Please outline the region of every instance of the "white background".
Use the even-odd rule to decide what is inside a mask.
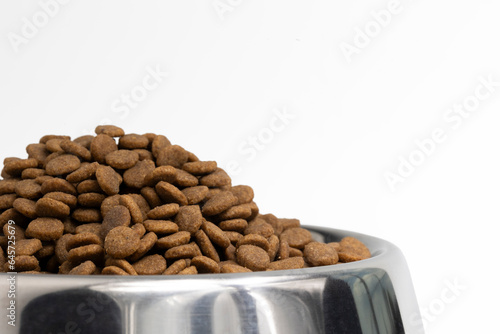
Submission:
[[[384,238],[396,244],[405,254],[428,333],[493,333],[498,324],[497,251],[498,204],[500,197],[499,121],[500,91],[499,3],[492,0],[456,1],[405,0],[397,1],[265,1],[261,0],[149,1],[71,1],[53,6],[55,0],[27,1],[10,0],[0,3],[0,78],[1,146],[0,159],[10,156],[26,157],[25,146],[50,133],[78,136],[92,132],[97,123],[114,123],[133,133],[156,132],[198,155],[201,160],[216,160],[222,167],[237,166],[232,183],[252,185],[260,210],[284,217],[299,217],[302,223],[351,230]],[[459,121],[449,108],[467,102],[473,111]],[[442,131],[442,142],[428,145],[426,156],[415,142],[428,142],[434,131]],[[406,173],[391,188],[386,175],[398,175],[402,159],[406,162]],[[149,79],[150,91],[141,87],[149,71],[162,71],[158,84]],[[133,93],[140,101],[133,107],[124,107],[121,97]],[[342,52],[348,43],[355,52],[349,56]],[[492,80],[489,92],[480,80]],[[449,283],[460,286],[455,292],[448,289]],[[285,121],[276,118],[277,113],[286,116]],[[408,167],[411,158],[416,166]]]

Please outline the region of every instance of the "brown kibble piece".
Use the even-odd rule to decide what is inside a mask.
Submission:
[[[335,251],[339,252],[341,249],[340,243],[338,242],[331,242],[327,244],[329,246],[336,250]]]
[[[225,234],[219,227],[214,224],[210,222],[205,220],[202,225],[202,228],[211,241],[222,248],[227,248],[231,243],[229,239]]]
[[[144,181],[146,185],[151,186],[155,186],[158,182],[163,181],[171,183],[174,183],[176,179],[177,169],[171,166],[159,166],[148,173],[145,177]]]
[[[97,268],[96,268],[95,264],[91,261],[86,261],[71,269],[68,274],[71,275],[90,275],[94,273]]]
[[[197,269],[198,273],[219,273],[220,269],[218,263],[210,258],[209,258],[205,256],[197,256],[191,259],[191,265],[194,265]]]
[[[97,135],[102,134],[107,135],[113,137],[120,137],[125,135],[124,131],[122,128],[112,125],[100,125],[95,128],[95,132]]]
[[[102,275],[124,275],[122,276],[130,275],[127,272],[119,267],[115,266],[105,266],[101,272]]]
[[[177,203],[180,205],[188,205],[187,200],[185,196],[178,188],[173,185],[169,183],[164,181],[160,181],[155,187],[157,193],[162,200],[166,203]]]
[[[154,189],[150,187],[145,187],[141,189],[141,194],[146,200],[151,208],[154,208],[162,205],[162,201],[161,200]]]
[[[7,194],[15,193],[15,189],[16,183],[20,180],[16,179],[8,179],[6,180],[0,180],[0,195]]]
[[[29,256],[33,255],[41,249],[42,249],[42,244],[40,240],[38,239],[24,239],[16,242],[15,248],[15,252],[16,256],[25,255],[29,255]]]
[[[45,241],[58,240],[62,235],[64,230],[64,226],[62,222],[58,219],[52,218],[38,218],[30,222],[26,230],[26,237],[36,238]]]
[[[115,258],[124,258],[128,256],[133,254],[138,248],[140,239],[136,232],[128,227],[124,226],[119,226],[112,229],[107,235],[105,239],[104,246],[107,253],[111,256]]]
[[[239,204],[243,204],[252,202],[254,195],[253,189],[251,187],[244,185],[239,185],[235,186],[232,186],[230,190],[233,194],[235,196],[238,198],[238,202]]]
[[[42,187],[34,180],[30,179],[26,179],[20,181],[16,183],[15,191],[18,196],[29,199],[36,199],[40,197],[42,193]],[[15,198],[14,194],[1,195],[0,198],[9,198],[9,202],[12,197],[12,203]],[[0,209],[4,209],[5,205],[0,203]],[[10,208],[12,204],[10,201]]]
[[[266,251],[259,247],[252,245],[243,245],[237,249],[237,253],[236,251],[238,265],[239,264],[253,271],[263,271],[267,269],[270,263],[269,255]]]
[[[62,192],[51,192],[44,195],[43,198],[48,198],[56,200],[61,202],[67,205],[70,209],[74,209],[76,206],[78,202],[77,197],[73,196],[73,195]]]
[[[181,187],[193,187],[198,185],[198,178],[195,176],[181,169],[176,169],[175,179],[174,179],[173,183],[178,186]]]
[[[240,265],[227,263],[227,264],[222,265],[220,271],[222,273],[243,273],[252,272],[251,270]]]
[[[145,182],[145,177],[155,169],[155,163],[151,160],[145,160],[137,162],[132,168],[125,171],[123,175],[123,180],[126,185],[130,187],[137,188],[139,189],[144,187],[146,183]]]
[[[76,196],[77,192],[75,188],[72,184],[65,180],[60,178],[50,178],[52,179],[48,179],[42,183],[41,188],[41,192],[42,194],[46,194],[52,192],[62,192],[70,194]]]
[[[5,263],[4,268],[6,272],[13,272],[36,271],[40,271],[40,268],[38,260],[34,256],[24,255],[19,255],[14,258],[14,269],[10,268],[10,264],[9,263]]]
[[[66,153],[71,154],[80,158],[86,161],[90,161],[92,157],[90,151],[85,147],[79,143],[77,142],[72,141],[68,139],[64,139],[66,140],[62,140],[59,144],[62,150],[64,150]]]
[[[16,194],[7,194],[5,195],[0,195],[0,210],[3,210],[8,209],[13,207],[14,202],[16,199]]]
[[[108,258],[105,263],[106,266],[115,266],[125,271],[127,274],[132,275],[138,275],[137,273],[131,264],[127,261],[123,259],[120,259]]]
[[[191,234],[189,232],[185,231],[181,231],[175,233],[168,236],[163,237],[157,240],[156,245],[158,248],[163,249],[168,249],[182,245],[188,244],[191,238]]]
[[[35,168],[38,166],[38,162],[36,159],[32,158],[27,158],[29,159],[19,159],[10,161],[4,164],[3,172],[4,172],[11,176],[20,176],[23,170],[27,169],[28,168]]]
[[[34,168],[28,168],[24,170],[23,169],[21,176],[22,179],[36,179],[37,177],[45,175],[45,171],[44,169]]]
[[[125,135],[120,137],[118,146],[122,149],[136,149],[147,148],[149,143],[149,141],[147,137],[143,135],[135,134],[127,134]]]
[[[189,187],[182,190],[182,192],[185,196],[187,200],[189,205],[197,204],[204,200],[207,195],[209,191],[208,187],[204,186],[195,186],[193,187]]]
[[[183,148],[177,145],[168,145],[159,150],[157,158],[157,165],[160,166],[168,166],[166,165],[172,166],[176,168],[182,168],[183,164],[188,163],[188,152]]]
[[[157,158],[160,151],[164,148],[171,145],[171,142],[163,135],[157,135],[153,140],[151,149],[153,154],[155,158]]]
[[[197,255],[197,251],[193,244],[186,244],[184,245],[177,246],[169,249],[165,252],[165,258],[168,260],[175,260],[183,258],[192,258],[196,256]]]
[[[152,219],[166,219],[171,217],[177,214],[180,210],[179,205],[176,203],[169,203],[171,204],[166,204],[159,206],[156,207],[150,210],[147,214],[147,218]]]
[[[279,260],[286,259],[290,257],[290,248],[287,241],[285,241],[281,240],[280,242],[278,251],[277,256],[277,260]]]
[[[74,264],[78,264],[83,262],[89,260],[93,262],[101,262],[104,254],[104,250],[101,245],[95,244],[91,244],[89,245],[82,246],[69,250],[68,255],[68,261]]]
[[[43,198],[39,199],[36,203],[35,207],[36,213],[38,217],[50,217],[62,219],[70,215],[70,210],[69,206],[62,202],[49,198]]]
[[[96,173],[96,177],[100,187],[107,195],[113,195],[118,194],[120,189],[120,185],[122,182],[122,178],[112,167],[108,166],[98,166]]]
[[[36,207],[36,203],[35,201],[23,198],[18,198],[13,201],[12,205],[18,212],[31,219],[33,219],[37,218]]]
[[[171,221],[165,220],[146,220],[143,224],[145,228],[148,232],[153,232],[156,234],[170,234],[178,232],[178,228],[179,229],[178,225]]]
[[[101,225],[100,236],[104,239],[110,231],[114,228],[119,226],[123,226],[128,227],[131,221],[131,217],[128,209],[121,205],[117,205],[109,210],[106,214]]]
[[[233,206],[228,209],[217,215],[217,219],[222,220],[241,219],[245,219],[253,220],[249,218],[252,216],[252,211],[249,205],[247,204],[243,204],[241,205],[237,205]]]
[[[76,183],[89,179],[95,175],[97,168],[100,165],[96,162],[94,162],[90,163],[82,164],[79,168],[68,175],[66,177],[67,182]]]
[[[195,205],[187,206],[180,207],[177,214],[175,218],[175,223],[179,226],[179,230],[183,231],[187,231],[194,235],[200,228],[203,222],[203,218],[199,206]]]
[[[106,161],[105,159],[106,155],[114,151],[118,150],[118,146],[113,138],[107,135],[103,134],[99,134],[95,137],[94,137],[90,145],[90,151],[93,159],[103,165]]]
[[[245,235],[250,234],[259,234],[265,237],[266,238],[268,238],[274,234],[274,230],[273,227],[262,219],[258,218],[255,219],[249,222],[248,226],[245,230],[244,233]]]
[[[118,169],[127,169],[133,167],[139,160],[139,153],[129,150],[125,150],[121,149],[120,150],[114,151],[106,155],[105,159],[107,164],[112,167]]]
[[[217,168],[214,172],[208,175],[204,176],[200,179],[200,184],[209,187],[220,187],[227,186],[231,184],[231,180],[229,176],[223,169],[219,168]]]
[[[167,266],[165,258],[158,254],[147,256],[132,265],[139,275],[160,275],[165,271]]]
[[[303,268],[305,264],[304,259],[303,257],[292,257],[286,259],[275,261],[270,263],[268,269],[275,270],[279,270],[298,269]]]
[[[187,267],[186,261],[183,258],[172,263],[162,274],[165,275],[175,275],[177,274]]]
[[[244,219],[230,219],[232,220],[227,220],[219,222],[219,226],[222,230],[227,231],[235,231],[241,233],[243,233],[248,226],[248,222]]]
[[[198,274],[197,270],[195,266],[189,266],[178,273],[178,275],[193,275]]]
[[[92,192],[87,192],[89,193],[84,193],[79,195],[77,199],[78,203],[79,204],[84,207],[93,207],[100,208],[102,204],[102,203],[106,197],[104,194]]]
[[[102,217],[100,211],[101,210],[90,208],[79,208],[75,210],[74,210],[72,214],[72,218],[81,223],[89,223],[100,222],[102,221]]]
[[[73,155],[69,154],[63,154],[53,159],[47,163],[45,169],[48,175],[55,176],[68,174],[76,170],[80,167],[80,162],[79,158]]]
[[[337,252],[331,247],[323,243],[317,242],[310,242],[305,246],[303,254],[306,261],[310,266],[317,266],[332,265],[337,263],[339,258]]]
[[[222,191],[209,199],[205,204],[202,209],[202,213],[207,216],[212,216],[220,213],[228,209],[234,205],[238,204],[238,199],[229,191]]]
[[[129,258],[130,261],[136,261],[143,257],[147,252],[153,248],[158,239],[155,233],[154,232],[150,232],[145,235],[141,239],[139,243],[139,246],[134,254],[132,254]]]
[[[131,195],[122,195],[120,198],[120,204],[124,206],[129,210],[131,217],[132,221],[134,224],[143,222],[143,218],[141,210],[138,205],[134,200]]]
[[[280,235],[280,239],[287,241],[290,246],[295,248],[302,249],[306,246],[305,245],[312,241],[312,237],[311,233],[307,230],[303,228],[297,227],[287,229]]]
[[[217,163],[214,161],[198,161],[194,162],[187,162],[182,165],[182,169],[189,173],[193,175],[203,175],[208,174],[214,172],[217,168]]]
[[[338,252],[339,260],[342,262],[350,262],[357,261],[365,259],[372,257],[371,256],[369,249],[359,240],[353,237],[344,237],[340,242],[340,252]]]
[[[267,239],[262,236],[258,234],[249,234],[247,235],[246,235],[237,242],[236,247],[238,248],[243,245],[253,245],[259,247],[263,249],[267,252],[269,251],[270,245]]]

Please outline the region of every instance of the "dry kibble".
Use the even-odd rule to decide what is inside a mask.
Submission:
[[[67,174],[66,179],[68,182],[75,183],[80,182],[88,179],[94,176],[99,165],[96,161],[92,163],[82,164],[79,168],[68,175]]]
[[[139,153],[129,150],[125,150],[121,149],[120,150],[114,151],[106,155],[105,159],[107,164],[112,167],[116,169],[127,169],[133,167],[139,160]]]
[[[182,168],[183,164],[189,161],[188,160],[189,155],[187,151],[181,147],[177,145],[168,145],[163,148],[158,152],[157,161],[157,166],[172,166],[176,168]]]
[[[229,191],[222,191],[212,197],[207,201],[203,207],[202,212],[204,215],[211,216],[218,214],[228,209],[234,205],[238,204],[238,198]]]
[[[173,262],[162,274],[165,275],[175,275],[177,274],[187,267],[187,264],[185,260],[183,259]]]
[[[339,260],[342,262],[350,262],[357,261],[365,259],[370,258],[371,255],[369,249],[359,240],[355,238],[351,237],[344,237],[340,242],[340,251],[338,252]]]
[[[219,273],[220,269],[218,263],[210,258],[209,258],[205,256],[197,256],[191,259],[191,265],[195,266],[197,269],[198,273]]]
[[[95,264],[91,261],[86,261],[71,269],[68,274],[71,275],[90,275],[94,273],[97,268],[96,268]]]
[[[163,273],[166,269],[167,265],[165,258],[158,254],[147,256],[143,258],[137,262],[133,264],[133,267],[139,275],[159,275]]]
[[[144,256],[147,252],[153,248],[158,239],[157,235],[153,232],[149,232],[141,238],[140,243],[139,241],[139,246],[136,251],[129,258],[130,261],[136,261]]]
[[[258,234],[249,234],[247,235],[246,235],[237,242],[236,247],[238,248],[243,245],[253,245],[261,248],[265,250],[266,252],[269,251],[270,245],[268,240],[262,236]]]
[[[63,150],[67,153],[71,154],[82,159],[83,160],[87,161],[91,160],[91,154],[89,150],[78,142],[75,142],[68,139],[63,139],[59,144],[62,150]]]
[[[152,219],[166,219],[174,216],[177,215],[180,209],[178,204],[176,203],[172,203],[170,204],[166,204],[159,206],[156,207],[150,210],[147,214],[147,218]]]
[[[189,275],[211,273],[245,273],[256,271],[296,269],[362,260],[371,257],[369,249],[358,239],[347,237],[340,241],[325,243],[314,241],[311,233],[302,227],[298,219],[279,218],[272,214],[260,214],[252,187],[245,185],[232,185],[231,177],[214,161],[201,160],[193,153],[178,145],[172,144],[167,137],[152,133],[127,135],[123,129],[112,125],[100,125],[95,128],[96,135],[81,136],[73,140],[67,135],[47,135],[26,147],[27,158],[9,157],[4,160],[0,183],[0,272],[10,270],[7,266],[8,235],[14,233],[16,240],[16,270],[25,273],[53,273],[77,275]],[[15,230],[10,232],[11,220],[15,222]]]
[[[189,232],[185,231],[181,231],[176,233],[163,237],[157,240],[156,245],[159,248],[163,249],[167,249],[190,243],[191,235]]]
[[[201,212],[199,206],[195,205],[187,206],[180,207],[177,214],[175,219],[175,223],[179,226],[179,230],[183,231],[187,231],[194,235],[200,228],[203,222],[203,217]]]
[[[69,206],[62,202],[54,199],[44,197],[39,199],[36,203],[35,207],[36,215],[39,217],[52,217],[61,219],[66,217],[70,215],[70,210]]]
[[[155,169],[155,163],[151,160],[143,160],[138,162],[131,168],[125,171],[123,175],[123,180],[126,186],[140,189],[144,187],[146,183],[144,178]]]
[[[196,175],[203,175],[208,174],[214,172],[217,168],[217,163],[214,161],[197,161],[195,162],[187,162],[182,165],[183,170],[184,170],[191,174]]]
[[[287,229],[280,235],[280,239],[288,242],[289,246],[294,248],[303,249],[309,242],[313,241],[311,233],[307,230],[303,228],[297,227]]]
[[[113,137],[120,137],[125,135],[125,133],[123,129],[119,127],[112,125],[101,125],[96,127],[95,131],[96,135],[103,134]]]
[[[121,205],[117,205],[109,210],[106,214],[101,225],[100,234],[102,238],[105,238],[110,231],[114,228],[119,226],[123,226],[127,227],[130,225],[131,219],[130,213],[128,209]]]
[[[189,205],[197,204],[204,200],[208,193],[209,192],[209,188],[205,186],[195,186],[193,187],[189,187],[182,190],[182,192],[185,196],[187,200]]]
[[[15,252],[16,256],[23,255],[33,255],[41,249],[42,249],[42,242],[38,239],[24,239],[16,242],[15,248]]]
[[[298,269],[303,268],[305,263],[303,258],[301,257],[292,257],[285,259],[272,262],[271,262],[268,268],[272,270],[281,270],[294,269]]]
[[[112,229],[107,235],[105,239],[104,246],[107,254],[108,254],[114,258],[124,258],[134,253],[138,249],[140,240],[139,236],[131,228],[124,226],[119,226]]]
[[[107,135],[103,134],[99,134],[95,137],[94,137],[90,145],[90,150],[93,160],[97,161],[98,163],[102,164],[106,163],[106,155],[114,151],[118,150],[118,146],[113,138]]]
[[[173,185],[169,183],[164,181],[160,181],[155,187],[155,189],[160,198],[166,203],[177,203],[180,205],[188,205],[187,199],[183,193],[179,189]]]
[[[114,195],[119,193],[120,187],[121,182],[122,184],[122,179],[121,175],[116,172],[112,167],[108,166],[98,166],[96,173],[96,177],[100,187],[107,195]]]
[[[334,264],[338,262],[339,257],[336,251],[331,247],[326,244],[318,242],[310,242],[305,246],[304,251],[304,257],[307,262],[309,266],[319,266],[330,265]]]
[[[165,220],[147,220],[142,223],[148,232],[153,232],[156,234],[169,234],[176,233],[179,229],[178,225],[171,221]]]
[[[48,175],[55,176],[61,175],[68,174],[76,170],[80,167],[80,159],[74,155],[68,154],[63,154],[53,159],[47,163],[45,169]]]
[[[26,230],[26,236],[39,239],[43,241],[58,240],[62,235],[64,230],[64,226],[62,222],[58,219],[52,218],[38,218],[30,222]]]
[[[118,146],[122,149],[136,149],[147,148],[149,141],[147,137],[143,135],[133,134],[126,134],[120,137]]]
[[[263,271],[267,269],[270,263],[269,255],[266,251],[259,247],[252,245],[241,245],[237,250],[237,263],[253,271]]]

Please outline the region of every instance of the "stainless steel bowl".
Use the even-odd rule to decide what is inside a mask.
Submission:
[[[218,275],[210,274],[178,277],[174,276],[66,276],[54,275],[0,274],[0,290],[3,312],[11,317],[1,316],[0,333],[40,334],[45,333],[104,333],[108,334],[121,333],[133,334],[160,333],[286,334],[369,333],[423,333],[417,304],[409,272],[404,258],[399,249],[389,242],[373,237],[357,233],[325,228],[306,226],[313,234],[316,240],[326,242],[337,241],[346,236],[353,236],[363,241],[372,252],[372,258],[357,262],[329,266],[282,271]],[[12,309],[6,309],[14,300],[15,327],[8,324],[12,317]],[[7,292],[14,287],[16,297],[10,298]]]

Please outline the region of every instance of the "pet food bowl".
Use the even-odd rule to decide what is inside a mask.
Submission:
[[[0,274],[0,287],[3,315],[0,324],[0,333],[27,334],[63,333],[122,334],[195,334],[322,334],[337,333],[348,334],[423,333],[419,312],[409,272],[401,251],[391,243],[377,238],[357,233],[320,227],[305,226],[317,241],[329,242],[338,241],[345,236],[352,236],[361,240],[371,251],[372,257],[363,261],[319,267],[267,272],[178,276],[66,276],[60,275]],[[15,291],[15,297],[6,296],[13,287]],[[15,310],[5,308],[15,301]],[[10,324],[14,314],[15,327]]]

